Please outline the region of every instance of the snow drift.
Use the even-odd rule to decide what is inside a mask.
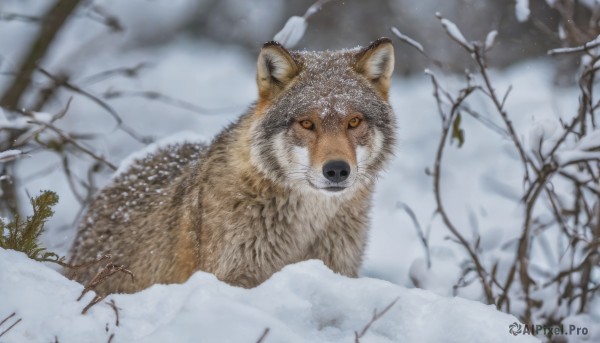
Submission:
[[[17,252],[0,249],[0,320],[15,312],[14,316],[0,327],[0,333],[21,317],[20,322],[0,338],[2,343],[51,342],[107,342],[112,334],[115,342],[255,342],[268,329],[264,342],[354,342],[356,331],[361,332],[372,318],[374,310],[381,311],[393,301],[399,299],[379,320],[375,321],[360,342],[533,342],[538,340],[531,336],[514,336],[509,333],[509,325],[517,321],[515,317],[496,311],[493,307],[460,298],[446,298],[424,290],[404,288],[385,281],[367,278],[352,279],[333,273],[319,261],[313,260],[288,266],[261,285],[253,289],[232,287],[203,272],[196,273],[185,284],[157,285],[136,294],[113,295],[92,307],[85,316],[80,313],[94,295],[90,292],[80,302],[76,301],[84,286],[67,279],[54,270]],[[115,312],[109,304],[111,300],[115,301],[119,315],[118,327]]]

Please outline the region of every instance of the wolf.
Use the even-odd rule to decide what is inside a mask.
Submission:
[[[85,264],[105,254],[111,254],[113,263],[126,266],[136,275],[133,280],[126,275],[115,275],[95,289],[100,294],[136,292],[157,283],[183,283],[196,271],[205,271],[232,285],[248,288],[257,286],[286,265],[309,259],[320,259],[334,272],[357,278],[367,241],[371,201],[376,179],[393,153],[396,126],[394,112],[387,101],[394,64],[394,49],[390,39],[382,38],[365,47],[336,51],[289,51],[277,42],[268,42],[261,48],[257,63],[258,100],[236,121],[228,126],[208,145],[190,142],[167,146],[135,162],[95,196],[80,224],[71,252],[70,264]],[[100,269],[96,265],[78,272],[75,280],[87,283]]]

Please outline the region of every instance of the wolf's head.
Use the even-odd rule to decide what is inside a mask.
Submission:
[[[281,184],[333,194],[344,194],[362,184],[369,185],[392,153],[394,142],[395,119],[387,100],[391,76],[394,65],[394,51],[390,39],[382,38],[365,48],[357,48],[350,50],[315,52],[289,52],[276,42],[266,43],[261,50],[257,64],[257,78],[259,98],[253,120],[251,144],[252,163],[269,178]]]

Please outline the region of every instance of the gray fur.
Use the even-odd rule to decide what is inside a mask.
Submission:
[[[156,283],[184,282],[194,271],[201,270],[213,273],[220,279],[231,284],[246,287],[254,287],[288,264],[309,259],[322,259],[333,271],[356,278],[361,263],[368,235],[368,215],[375,178],[393,151],[395,126],[393,113],[386,100],[387,95],[379,92],[374,82],[356,70],[357,60],[365,50],[355,49],[335,52],[291,52],[295,72],[285,84],[278,81],[276,94],[262,95],[257,103],[206,146],[191,143],[166,147],[138,161],[100,192],[89,208],[81,223],[72,251],[71,263],[79,264],[109,253],[113,255],[113,263],[125,265],[136,274],[135,283],[123,275],[116,275],[99,286],[98,293],[135,292]],[[339,117],[350,112],[363,113],[369,131],[355,144],[369,151],[368,158],[357,162],[355,181],[342,192],[334,194],[311,188],[302,177],[294,179],[293,149],[298,144],[291,135],[290,127],[298,114],[317,110],[322,116],[325,129]],[[95,266],[77,274],[76,281],[87,282],[101,266]]]

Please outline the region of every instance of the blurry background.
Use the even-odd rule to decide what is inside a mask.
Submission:
[[[424,0],[420,1],[402,0],[379,0],[369,1],[351,0],[347,1],[334,1],[325,5],[320,13],[310,18],[310,26],[298,47],[315,50],[345,48],[363,44],[382,36],[391,36],[390,27],[394,27],[425,45],[433,56],[443,61],[450,68],[461,71],[467,58],[457,46],[447,39],[434,14],[439,12],[456,23],[467,37],[483,39],[490,30],[499,30],[498,44],[502,47],[493,52],[494,65],[505,66],[521,59],[545,53],[548,48],[561,42],[555,35],[558,24],[558,14],[543,0],[532,0],[530,4],[533,15],[530,21],[520,23],[515,16],[515,2],[504,0]],[[199,15],[191,19],[187,27],[195,35],[224,43],[242,44],[250,53],[255,53],[262,42],[271,39],[273,32],[277,32],[291,15],[301,15],[315,1],[307,0],[285,1],[270,0],[248,1],[227,0],[208,2],[207,7],[199,9]],[[402,73],[421,71],[425,65],[415,50],[400,46],[397,52],[398,57],[397,72]],[[590,15],[585,13],[576,13],[582,16]]]
[[[569,1],[530,0],[531,16],[528,21],[520,22],[515,15],[515,1],[505,0],[375,0],[371,1],[349,0],[337,0],[325,4],[319,14],[311,17],[308,29],[297,48],[317,50],[345,48],[363,44],[381,36],[391,36],[390,27],[395,26],[401,31],[427,46],[432,56],[441,60],[450,68],[461,71],[467,59],[457,46],[447,39],[434,14],[439,12],[456,23],[466,36],[481,40],[490,30],[499,30],[498,48],[491,56],[496,66],[505,66],[521,59],[543,54],[549,48],[561,44],[557,34],[560,15],[549,4]],[[94,31],[121,31],[123,38],[121,49],[153,45],[163,45],[179,37],[185,36],[195,40],[209,40],[217,44],[240,46],[248,57],[254,57],[262,43],[272,39],[290,16],[303,14],[314,0],[279,1],[275,0],[244,1],[240,0],[139,0],[125,1],[98,0],[94,1],[75,1],[80,4],[72,19],[86,25],[77,38],[82,41]],[[1,0],[0,4],[3,36],[11,36],[16,30],[15,26],[30,26],[30,32],[40,23],[36,19],[43,15],[53,2],[49,0]],[[424,64],[414,50],[401,47],[398,51],[398,72],[405,73],[420,71]],[[584,5],[571,9],[573,18],[579,22],[588,22],[593,13]],[[19,56],[16,52],[25,47],[27,42],[21,37],[21,44],[4,48],[2,53],[13,60]],[[593,37],[573,37],[580,40]]]

